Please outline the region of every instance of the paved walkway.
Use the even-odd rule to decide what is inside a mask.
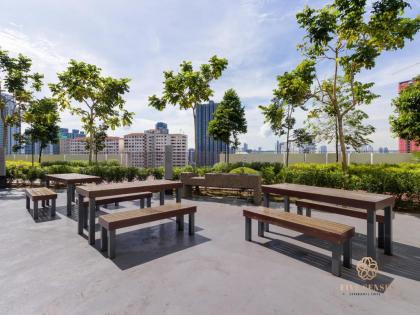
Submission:
[[[345,271],[341,279],[330,274],[330,253],[327,243],[304,237],[297,233],[276,227],[263,238],[256,237],[256,224],[252,225],[254,242],[244,242],[244,221],[241,210],[244,203],[227,198],[222,204],[219,199],[182,200],[199,205],[196,220],[197,231],[195,237],[189,238],[187,228],[183,234],[176,231],[174,221],[168,220],[144,226],[139,230],[122,229],[117,236],[117,258],[113,261],[106,259],[99,250],[99,232],[97,236],[96,248],[89,246],[85,239],[77,235],[76,221],[65,216],[65,193],[59,193],[57,219],[52,221],[47,218],[36,224],[25,208],[22,190],[0,191],[0,281],[1,287],[0,314],[251,314],[420,314],[420,218],[412,215],[397,214],[394,222],[395,256],[390,257],[380,254],[380,273],[374,281],[379,292],[386,286],[385,292],[381,293],[365,289],[355,270]],[[326,218],[354,225],[358,234],[353,247],[355,264],[365,254],[364,237],[366,231],[364,221],[340,216],[314,212],[315,217]],[[122,203],[120,211],[138,204]],[[351,295],[348,290],[369,295]],[[159,200],[154,199],[152,204],[157,205]]]

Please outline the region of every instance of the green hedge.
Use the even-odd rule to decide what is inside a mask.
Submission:
[[[399,200],[406,199],[419,203],[420,195],[420,164],[413,163],[366,165],[350,165],[348,176],[343,173],[339,164],[295,164],[287,168],[279,163],[235,163],[231,164],[219,163],[211,167],[194,168],[190,166],[180,167],[174,167],[173,171],[174,179],[179,179],[179,174],[183,172],[195,172],[201,175],[210,172],[223,173],[247,171],[246,173],[260,173],[264,183],[268,184],[285,182],[325,187],[340,188],[352,190],[362,190],[375,193],[395,195]],[[85,161],[53,162],[45,162],[40,165],[23,162],[8,161],[6,165],[8,182],[32,183],[38,179],[43,180],[45,174],[62,173],[69,173],[73,172],[100,176],[107,181],[119,182],[123,181],[144,180],[151,175],[159,179],[163,178],[164,172],[163,167],[148,169],[120,166],[116,161],[104,162],[89,166]]]

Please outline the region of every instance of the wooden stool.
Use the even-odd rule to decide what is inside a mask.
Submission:
[[[40,188],[29,188],[25,189],[26,199],[26,209],[30,212],[30,200],[34,201],[33,202],[33,212],[32,217],[33,215],[34,220],[38,220],[39,215],[38,212],[38,201],[42,201],[42,206],[45,207],[46,200],[48,205],[51,200],[51,205],[49,206],[50,212],[50,216],[51,218],[55,217],[56,208],[56,204],[57,194],[51,190],[45,187]]]

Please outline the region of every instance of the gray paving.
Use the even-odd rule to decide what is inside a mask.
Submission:
[[[198,204],[195,237],[188,236],[188,228],[181,232],[176,232],[175,221],[167,220],[143,226],[139,230],[125,229],[118,232],[117,239],[117,258],[112,262],[99,251],[99,231],[95,247],[89,246],[86,240],[78,235],[76,221],[65,215],[65,194],[59,193],[57,219],[52,221],[45,217],[36,223],[26,210],[22,190],[0,191],[0,281],[1,287],[0,314],[318,314],[420,314],[420,217],[412,215],[397,214],[394,223],[395,255],[390,257],[379,254],[380,273],[373,283],[387,288],[383,293],[378,285],[375,292],[361,287],[366,283],[359,279],[355,270],[345,271],[341,279],[330,274],[330,252],[327,244],[275,226],[263,239],[256,236],[256,222],[253,223],[253,242],[244,242],[244,219],[241,212],[245,202],[229,199],[217,199],[183,200],[183,202]],[[354,257],[353,265],[364,256],[366,225],[362,220],[314,212],[315,217],[327,218],[356,226],[358,234],[353,246]],[[118,211],[139,206],[135,203],[123,203],[121,209],[115,210],[111,207],[107,211]],[[356,293],[365,295],[350,295],[351,288]],[[159,200],[154,199],[152,204],[157,205]]]

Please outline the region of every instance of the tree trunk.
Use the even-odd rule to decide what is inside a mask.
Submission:
[[[39,154],[38,164],[39,163],[41,163],[42,151],[43,150],[42,145],[40,145]]]
[[[339,139],[341,148],[342,160],[342,168],[343,172],[347,174],[348,173],[347,156],[346,147],[344,138],[343,121],[342,117],[340,115],[337,120],[338,124]]]
[[[92,163],[93,155],[93,135],[92,131],[89,135],[89,141],[88,139],[89,143],[89,165],[93,164]]]
[[[31,139],[31,158],[32,166],[34,166],[34,157],[35,151],[34,153],[35,149],[35,144],[33,139]]]
[[[287,128],[286,144],[286,167],[288,166],[289,162],[289,142],[290,128]]]
[[[336,163],[338,163],[339,159],[339,141],[338,130],[338,126],[337,117],[335,120],[335,143],[336,159]]]
[[[227,151],[226,149],[227,153],[227,164],[229,164],[230,160],[229,162],[229,157],[230,151],[229,144],[226,144],[226,147]]]

